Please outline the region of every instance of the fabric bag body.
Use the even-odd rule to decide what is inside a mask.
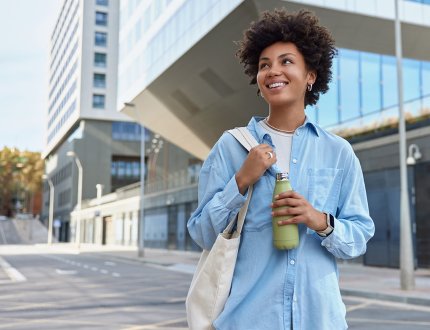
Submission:
[[[230,234],[222,233],[218,236],[211,250],[210,251],[204,250],[201,256],[188,293],[186,301],[187,319],[189,327],[194,330],[212,329],[212,323],[222,311],[227,300],[229,294],[240,241],[240,236],[229,238]]]

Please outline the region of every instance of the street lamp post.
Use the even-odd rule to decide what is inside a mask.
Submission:
[[[78,170],[78,182],[77,203],[77,207],[78,213],[77,217],[76,236],[76,243],[79,249],[80,246],[81,232],[81,216],[82,194],[82,189],[83,169],[80,160],[76,154],[76,153],[72,151],[68,151],[66,155],[70,157],[73,157],[77,166]]]
[[[54,186],[52,181],[45,173],[42,177],[42,178],[47,181],[50,187],[50,191],[49,208],[48,228],[48,239],[47,241],[48,245],[52,245],[53,225],[53,221],[54,201]]]
[[[401,195],[400,208],[400,275],[401,289],[408,290],[415,288],[412,236],[409,205],[409,198],[407,172],[406,155],[406,136],[405,119],[403,105],[403,88],[402,65],[402,50],[401,27],[399,16],[399,0],[394,0],[395,4],[395,40],[397,64],[398,91],[399,109],[399,143],[400,165],[400,191]]]

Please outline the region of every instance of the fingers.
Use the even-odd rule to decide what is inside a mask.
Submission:
[[[281,226],[284,225],[292,224],[296,224],[304,222],[304,221],[303,217],[299,216],[295,216],[288,219],[278,221],[277,224]]]
[[[280,209],[274,208],[272,212],[272,216],[276,217],[281,216],[294,216],[303,215],[304,211],[304,208],[300,206],[296,207],[292,207],[282,208]]]
[[[279,194],[274,197],[275,200],[279,200],[287,198],[296,199],[303,199],[304,201],[304,197],[295,191],[291,190]]]
[[[271,204],[272,208],[276,208],[284,206],[295,207],[299,206],[303,204],[301,200],[296,198],[283,198],[281,199],[276,200]]]
[[[264,162],[267,167],[267,168],[276,163],[277,159],[276,154],[272,147],[266,144],[260,144],[250,150],[250,156],[253,157],[258,160]]]

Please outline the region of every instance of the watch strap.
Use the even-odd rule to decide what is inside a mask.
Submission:
[[[334,229],[334,217],[329,213],[323,213],[326,215],[326,219],[327,227],[325,230],[321,231],[317,231],[317,234],[320,236],[325,237],[332,233],[332,232]]]

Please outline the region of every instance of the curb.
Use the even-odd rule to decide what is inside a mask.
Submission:
[[[416,305],[423,306],[427,307],[430,306],[430,299],[413,297],[401,296],[393,295],[382,293],[366,291],[362,290],[344,289],[340,288],[341,295],[358,297],[371,299],[387,301],[401,303]]]

